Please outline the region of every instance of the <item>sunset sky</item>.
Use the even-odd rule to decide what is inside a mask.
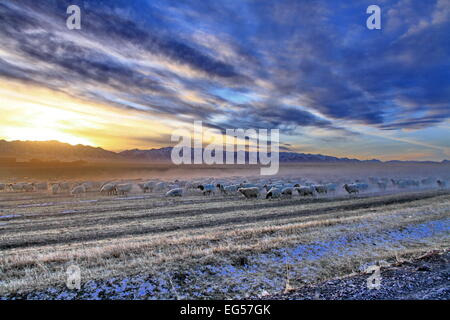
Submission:
[[[129,1],[0,0],[0,140],[51,140],[96,146],[115,151],[136,148],[146,149],[173,145],[169,138],[174,129],[191,128],[194,120],[202,120],[204,125],[213,128],[280,128],[282,150],[366,159],[437,160],[450,159],[450,0],[387,0],[383,1],[215,0]],[[368,30],[366,8],[373,3],[381,7],[382,30]],[[66,27],[67,7],[76,3],[81,9],[81,30],[70,30]]]

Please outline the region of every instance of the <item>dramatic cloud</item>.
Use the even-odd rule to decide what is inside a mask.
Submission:
[[[203,120],[205,125],[215,128],[280,128],[287,137],[289,149],[295,149],[295,136],[315,138],[323,143],[334,141],[342,135],[363,145],[365,135],[373,132],[392,140],[392,133],[436,128],[440,134],[450,117],[450,3],[446,0],[416,1],[380,1],[382,12],[382,30],[366,29],[366,8],[374,1],[341,2],[321,0],[313,1],[239,1],[172,0],[162,1],[65,1],[0,0],[0,76],[3,80],[41,87],[125,111],[137,112],[143,119],[147,117],[188,124],[195,120]],[[82,16],[82,30],[67,30],[66,25],[66,7],[72,4],[80,5]],[[139,141],[153,141],[142,133]],[[155,135],[155,143],[164,143]],[[380,142],[377,153],[384,147]]]

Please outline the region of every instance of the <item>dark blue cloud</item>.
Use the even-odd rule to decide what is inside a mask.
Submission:
[[[19,1],[0,1],[0,43],[4,51],[17,56],[17,63],[0,55],[0,75],[5,78],[33,82],[106,102],[124,108],[148,107],[149,112],[176,117],[190,116],[203,120],[212,127],[239,126],[283,128],[292,133],[298,127],[310,126],[334,130],[344,130],[338,122],[349,121],[386,130],[415,129],[435,126],[449,118],[450,98],[450,12],[440,1],[396,1],[382,2],[382,30],[369,31],[365,26],[366,8],[374,1],[360,1],[355,3],[320,0],[316,1],[177,1],[39,1],[23,0]],[[77,3],[82,9],[82,31],[65,30],[66,6]],[[23,66],[23,61],[30,61],[28,66]]]

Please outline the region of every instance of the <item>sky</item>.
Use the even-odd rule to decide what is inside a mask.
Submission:
[[[202,120],[204,126],[221,130],[234,128],[279,129],[281,150],[365,159],[436,160],[450,159],[450,0],[416,0],[354,1],[248,0],[130,1],[0,0],[0,140],[57,140],[69,143],[96,146],[115,151],[137,148],[148,149],[174,145],[170,135],[179,128],[191,129],[195,120]],[[381,8],[381,30],[370,30],[366,27],[367,7],[374,4]],[[73,3],[81,8],[81,30],[68,30],[66,8]]]

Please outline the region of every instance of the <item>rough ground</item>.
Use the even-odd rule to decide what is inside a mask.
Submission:
[[[311,198],[295,197],[278,201],[246,200],[238,196],[226,197],[219,196],[207,197],[193,194],[179,199],[166,199],[160,194],[137,194],[126,197],[103,197],[94,193],[82,198],[36,194],[2,193],[0,201],[0,299],[24,298],[29,299],[242,299],[283,292],[286,287],[298,288],[356,272],[368,265],[384,261],[393,264],[398,259],[408,259],[432,250],[444,250],[450,248],[450,192],[446,190],[399,190],[392,194],[364,193],[356,197],[342,194]],[[67,267],[77,265],[81,270],[81,291],[70,290],[66,287]]]
[[[427,300],[446,300],[450,299],[450,252],[434,252],[429,253],[418,259],[406,262],[401,262],[389,267],[381,267],[381,284],[379,289],[367,289],[367,280],[370,275],[364,274],[354,275],[339,279],[330,280],[319,284],[307,286],[300,289],[286,293],[264,297],[263,299],[273,299],[290,300],[313,299],[338,300],[350,299],[365,300],[398,299]]]

